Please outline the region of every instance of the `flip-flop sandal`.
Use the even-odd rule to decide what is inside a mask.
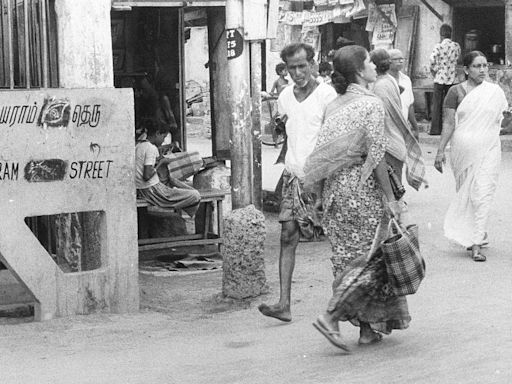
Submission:
[[[312,324],[318,331],[324,335],[331,344],[347,352],[350,352],[350,350],[346,344],[345,344],[339,339],[341,335],[339,331],[336,331],[328,329],[323,323],[318,320]]]
[[[478,262],[485,262],[486,260],[486,256],[479,252],[477,253],[472,255],[473,261]]]

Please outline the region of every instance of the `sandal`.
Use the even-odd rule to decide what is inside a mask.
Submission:
[[[340,333],[341,332],[330,329],[325,323],[321,317],[319,317],[316,322],[312,324],[320,333],[324,335],[331,344],[347,352],[350,352],[350,350],[346,344],[342,341]]]
[[[489,244],[487,232],[486,232],[482,242],[480,245],[480,247],[487,247]],[[471,251],[472,250],[472,246],[470,246],[466,248],[467,251]]]
[[[472,255],[473,261],[478,262],[485,262],[486,260],[486,256],[483,254],[479,252],[477,252]]]

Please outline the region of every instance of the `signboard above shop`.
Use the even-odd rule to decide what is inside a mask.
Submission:
[[[130,7],[200,7],[221,6],[225,6],[226,1],[218,0],[191,0],[187,1],[177,0],[113,0],[112,3],[112,8],[120,10],[129,10]]]

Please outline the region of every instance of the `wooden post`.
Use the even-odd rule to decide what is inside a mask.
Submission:
[[[224,8],[218,7],[208,7],[208,17],[209,61],[210,85],[210,105],[211,113],[212,143],[212,153],[220,160],[228,160],[230,157],[230,114],[225,112],[230,110],[230,106],[228,98],[229,91],[228,86],[227,50],[225,26],[225,12]]]
[[[231,140],[230,144],[231,156],[231,173],[232,177],[231,184],[233,209],[242,208],[252,203],[252,174],[251,170],[252,160],[252,140],[250,132],[251,125],[250,104],[248,44],[241,36],[243,36],[243,5],[242,0],[226,0],[226,31],[228,35],[228,44],[237,44],[232,56],[228,48],[228,81],[230,90],[229,95],[231,118]]]
[[[512,6],[512,0],[507,0],[505,7],[505,65],[511,65],[508,63],[512,63]]]
[[[261,116],[262,112],[261,99],[261,72],[262,64],[261,55],[262,45],[261,41],[251,41],[251,85],[252,107],[252,132],[253,154],[253,184],[254,188],[253,193],[253,203],[257,209],[262,210],[262,163],[261,140]]]

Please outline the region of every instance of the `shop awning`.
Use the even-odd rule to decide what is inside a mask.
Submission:
[[[338,21],[343,20],[348,21],[353,16],[367,9],[363,0],[311,0],[307,1],[301,0],[289,0],[283,2],[284,6],[280,14],[280,18],[279,22],[289,25],[316,26]]]
[[[112,8],[117,8],[142,7],[197,7],[220,6],[225,6],[226,0],[191,0],[187,1],[179,0],[112,0]]]
[[[498,7],[501,6],[505,6],[506,2],[506,0],[442,0],[446,3],[452,6],[457,7],[477,7],[494,6]]]

